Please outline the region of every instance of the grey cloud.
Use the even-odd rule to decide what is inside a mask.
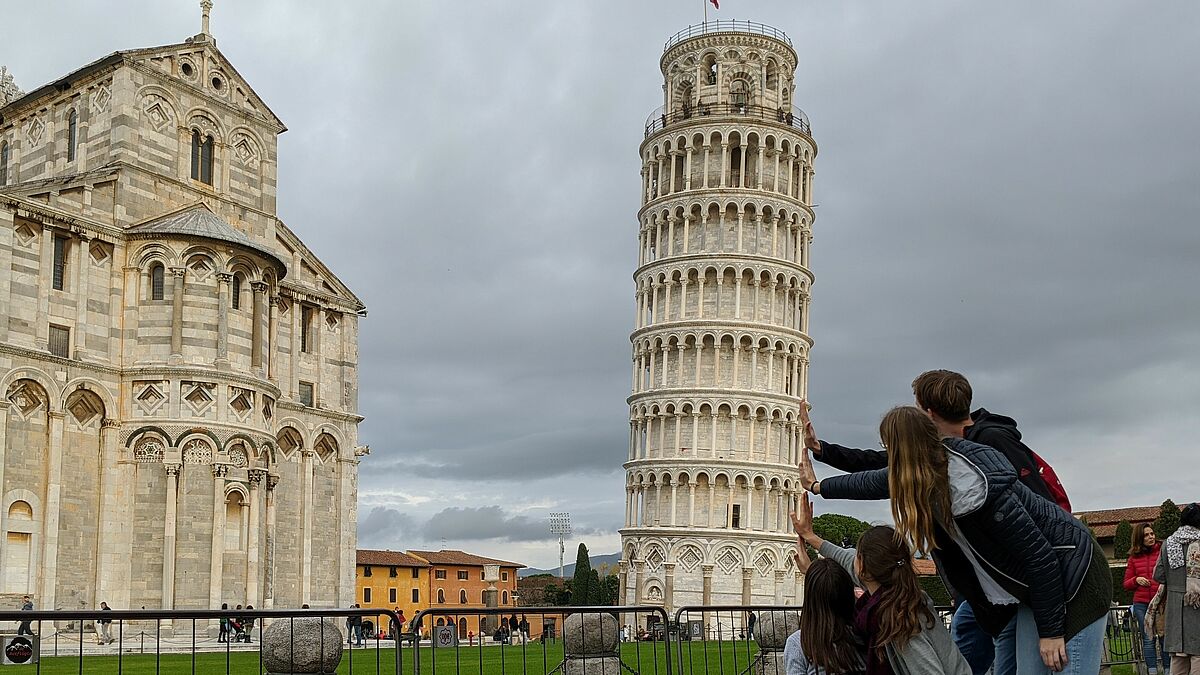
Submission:
[[[435,514],[421,527],[425,540],[430,541],[444,539],[449,541],[499,539],[516,542],[548,540],[553,537],[548,533],[548,519],[536,519],[521,515],[509,515],[499,506],[478,507],[450,507]]]
[[[929,367],[955,368],[973,379],[978,404],[1015,417],[1030,443],[1054,463],[1081,508],[1153,503],[1187,490],[1185,467],[1195,449],[1183,407],[1200,398],[1200,313],[1196,312],[1200,155],[1200,96],[1192,86],[1200,5],[1184,0],[1157,3],[1153,12],[1116,0],[1091,2],[1087,12],[1047,3],[809,3],[765,0],[719,10],[776,25],[791,34],[800,58],[795,101],[810,115],[818,145],[810,392],[819,432],[851,445],[872,445],[881,413],[911,399],[910,379]],[[643,120],[662,101],[658,61],[663,40],[700,16],[668,2],[470,4],[270,2],[217,4],[212,23],[221,48],[291,129],[280,138],[280,215],[370,306],[361,334],[361,438],[374,449],[362,466],[360,489],[488,493],[498,505],[536,494],[579,514],[588,527],[612,533],[622,521],[622,463],[626,452],[639,164]],[[199,28],[195,7],[134,0],[115,13],[109,5],[81,2],[5,9],[13,25],[48,25],[62,12],[89,27],[47,51],[34,31],[13,32],[5,59],[27,90],[114,50],[174,42]],[[1126,463],[1131,452],[1152,462],[1148,481],[1132,483]],[[444,502],[404,508],[421,533]],[[817,504],[821,509],[887,514],[876,505]],[[373,513],[363,510],[364,533],[375,533]]]
[[[375,507],[365,516],[359,518],[358,529],[358,540],[360,548],[395,548],[398,543],[404,542],[417,531],[412,517],[393,508],[381,507]]]

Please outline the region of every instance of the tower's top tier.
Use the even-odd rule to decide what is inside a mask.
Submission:
[[[645,127],[647,136],[677,123],[728,116],[753,117],[798,128],[807,135],[811,135],[804,113],[793,107],[794,76],[797,65],[797,54],[790,39],[783,31],[761,23],[732,20],[719,20],[693,25],[678,32],[665,43],[660,68],[664,78],[662,107],[651,114]]]

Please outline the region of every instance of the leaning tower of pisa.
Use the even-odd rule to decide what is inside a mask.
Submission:
[[[800,581],[789,552],[794,541],[787,514],[797,494],[798,408],[805,393],[810,339],[808,329],[813,160],[817,151],[806,115],[792,104],[797,53],[783,31],[752,22],[713,21],[685,29],[667,41],[660,62],[665,103],[648,118],[642,144],[642,205],[639,214],[639,257],[635,275],[637,312],[633,333],[626,518],[622,531],[621,602],[664,606],[768,604],[796,601]]]

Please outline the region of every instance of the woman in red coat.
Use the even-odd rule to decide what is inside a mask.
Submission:
[[[1152,576],[1159,556],[1160,546],[1149,523],[1142,523],[1133,527],[1131,554],[1128,559],[1123,586],[1133,592],[1132,612],[1143,635],[1144,655],[1149,673],[1153,675],[1158,672],[1157,666],[1158,656],[1162,647],[1161,639],[1157,640],[1153,637],[1153,630],[1145,630],[1145,619],[1148,606],[1160,586]],[[1164,672],[1169,668],[1169,664],[1164,663]]]

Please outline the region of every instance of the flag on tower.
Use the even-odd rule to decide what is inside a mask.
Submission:
[[[714,7],[714,8],[719,9],[719,0],[709,0]]]

